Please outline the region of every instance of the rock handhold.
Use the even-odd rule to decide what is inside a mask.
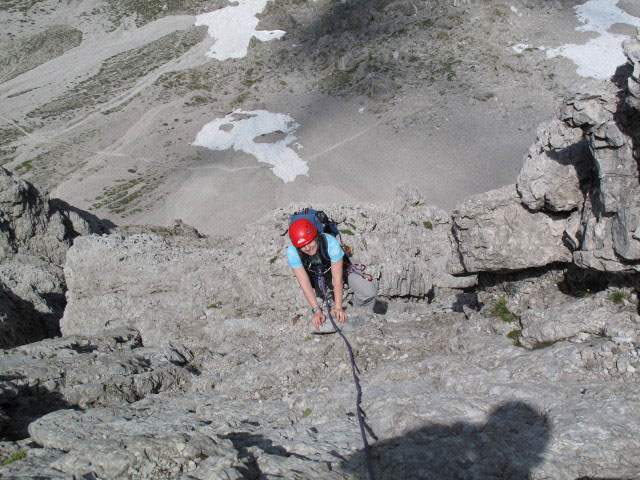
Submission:
[[[568,216],[543,212],[532,212],[523,207],[514,185],[509,185],[499,189],[470,197],[457,205],[452,214],[453,232],[456,239],[463,264],[467,272],[518,270],[542,266],[556,262],[571,262],[571,253],[563,241],[563,236]]]

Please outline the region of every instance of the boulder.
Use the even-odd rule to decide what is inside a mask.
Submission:
[[[584,196],[581,186],[588,178],[592,164],[591,156],[584,139],[582,130],[578,128],[571,128],[556,119],[545,126],[538,129],[538,134],[535,142],[524,159],[524,163],[517,180],[517,189],[523,203],[532,211],[537,211],[542,209],[552,212],[572,211],[578,208],[584,201]]]
[[[471,197],[458,204],[452,213],[452,223],[453,233],[456,239],[462,263],[466,271],[470,273],[485,271],[502,271],[517,270],[542,266],[556,262],[571,262],[571,253],[562,240],[566,225],[567,216],[543,212],[532,212],[523,207],[514,185],[509,185],[502,188]]]

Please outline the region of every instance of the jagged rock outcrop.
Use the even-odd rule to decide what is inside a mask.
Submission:
[[[570,212],[579,207],[584,201],[584,193],[581,188],[581,184],[588,180],[592,165],[591,156],[583,137],[582,129],[569,127],[559,120],[555,119],[543,127],[538,129],[536,142],[532,145],[524,159],[523,166],[517,181],[517,189],[523,203],[532,211],[546,210],[552,212]]]
[[[107,228],[95,216],[72,207],[60,200],[50,201],[41,195],[34,186],[20,177],[0,167],[0,348],[7,348],[32,342],[59,334],[59,322],[65,306],[65,284],[62,269],[68,249],[77,235],[102,232]]]
[[[628,104],[635,108],[640,110],[640,41],[640,34],[634,39],[630,39],[623,41],[623,49],[633,69],[632,73],[628,79],[627,85],[630,95],[626,100]]]
[[[69,336],[21,346],[0,354],[0,407],[7,417],[4,422],[3,436],[20,437],[30,422],[48,412],[62,408],[94,408],[100,406],[121,405],[139,400],[151,394],[166,391],[183,391],[191,380],[191,374],[184,368],[193,358],[192,354],[181,345],[161,349],[143,348],[139,333],[128,328],[101,332],[91,337],[83,336]]]
[[[0,167],[0,347],[6,348],[39,340],[58,333],[57,320],[61,317],[64,306],[64,280],[61,266],[71,242],[71,235],[65,224],[70,221],[58,211],[50,207],[33,186],[21,178]]]
[[[3,259],[13,254],[18,253],[30,254],[57,265],[63,265],[66,252],[71,243],[62,215],[56,210],[50,208],[46,199],[43,199],[35,187],[20,177],[0,167],[0,252]]]
[[[637,108],[639,36],[636,40],[625,42],[625,51],[633,70],[622,90],[612,81],[603,83],[600,87],[580,87],[567,94],[555,119],[539,129],[536,141],[527,154],[516,186],[519,197],[514,196],[512,187],[506,187],[465,200],[453,210],[452,221],[462,265],[469,272],[515,270],[541,266],[557,262],[574,262],[577,266],[608,272],[640,272],[640,178],[638,164],[640,160],[640,112]],[[460,272],[453,266],[452,272]]]

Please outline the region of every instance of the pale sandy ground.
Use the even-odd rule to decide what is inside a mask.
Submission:
[[[413,127],[395,128],[381,122],[371,113],[358,114],[359,102],[325,97],[318,100],[322,105],[313,104],[305,109],[300,106],[279,110],[288,112],[300,123],[299,140],[305,147],[299,154],[309,162],[310,175],[285,184],[271,173],[268,165],[258,163],[250,156],[240,152],[212,151],[197,147],[206,159],[202,167],[192,167],[176,175],[176,189],[153,211],[140,216],[140,221],[165,224],[178,217],[207,233],[238,232],[237,228],[258,218],[267,210],[294,202],[323,202],[350,203],[391,201],[395,187],[403,182],[416,186],[430,203],[449,210],[463,197],[514,182],[521,166],[522,156],[534,139],[536,121],[518,111],[506,117],[495,115],[488,119],[485,103],[463,98],[462,105],[453,104],[444,118]],[[535,114],[540,118],[546,118],[546,110]],[[411,112],[415,107],[414,102],[408,101]],[[427,110],[424,114],[435,115]]]
[[[552,117],[553,107],[567,86],[582,81],[570,60],[560,58],[549,61],[555,76],[555,88],[537,88],[537,79],[532,77],[529,83],[502,78],[480,77],[477,84],[496,95],[487,101],[474,100],[474,93],[450,93],[445,85],[419,88],[396,97],[382,108],[362,97],[346,98],[323,95],[302,85],[294,85],[294,92],[281,91],[262,98],[262,109],[290,114],[300,125],[296,136],[303,148],[297,152],[309,165],[309,175],[284,184],[268,167],[243,152],[215,151],[189,145],[204,124],[225,114],[210,106],[197,109],[184,108],[182,98],[156,105],[138,104],[108,117],[99,113],[128,100],[149,86],[163,71],[187,68],[214,61],[202,55],[212,43],[207,38],[184,55],[139,81],[134,88],[112,101],[69,122],[50,122],[23,138],[18,157],[6,167],[12,168],[57,143],[69,145],[69,155],[77,164],[58,183],[44,187],[52,195],[80,208],[90,208],[103,186],[125,177],[129,168],[144,168],[167,173],[154,195],[153,203],[141,212],[123,217],[100,209],[93,212],[118,224],[144,223],[170,226],[177,217],[207,234],[238,234],[243,227],[269,210],[296,202],[331,202],[342,203],[390,201],[398,183],[414,184],[430,203],[449,210],[467,196],[515,182],[524,154],[535,138],[536,126]],[[95,72],[104,59],[127,48],[192,24],[193,16],[167,17],[134,31],[135,35],[120,31],[107,35],[88,35],[84,43],[70,52],[0,86],[0,119],[8,126],[35,107],[55,97],[64,89]],[[529,28],[518,37],[512,32],[495,34],[507,57],[514,54],[511,44],[556,45],[566,42],[585,41],[594,34],[573,31],[579,25],[571,8],[548,13],[520,8],[525,16],[514,18],[516,33],[520,22],[528,22]],[[637,15],[638,3],[625,0],[618,5]],[[180,118],[170,133],[160,125]],[[34,91],[10,98],[13,93],[34,87]],[[545,62],[542,53],[528,64]],[[628,26],[620,25],[621,33],[630,34]]]

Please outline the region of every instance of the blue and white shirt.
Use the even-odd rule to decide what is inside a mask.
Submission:
[[[340,260],[344,257],[344,252],[336,238],[332,235],[325,233],[323,233],[327,243],[327,250],[331,262],[336,262]],[[287,258],[290,267],[295,269],[303,266],[300,256],[296,248],[291,243],[287,248]]]

